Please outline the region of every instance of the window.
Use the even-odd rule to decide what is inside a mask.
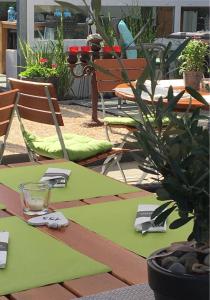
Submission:
[[[88,34],[88,27],[86,21],[87,15],[80,13],[76,11],[71,11],[64,7],[63,13],[58,6],[48,5],[36,5],[34,8],[34,39],[49,39],[53,40],[56,39],[56,29],[59,25],[61,21],[61,15],[63,16],[64,34],[64,39],[85,39]]]
[[[208,31],[210,30],[209,21],[209,8],[207,7],[182,7],[181,14],[181,31],[185,32],[204,31]]]

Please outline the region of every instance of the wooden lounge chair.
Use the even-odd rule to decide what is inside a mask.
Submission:
[[[31,161],[37,160],[41,157],[50,158],[64,158],[68,160],[74,161],[84,165],[98,161],[96,160],[108,159],[104,162],[103,173],[106,173],[107,169],[110,166],[109,161],[116,162],[124,177],[124,174],[119,164],[120,156],[124,150],[117,148],[113,148],[111,142],[96,139],[74,134],[62,134],[60,127],[64,125],[62,116],[57,99],[55,90],[53,85],[49,83],[43,83],[26,81],[10,78],[9,82],[12,88],[18,88],[17,98],[17,113],[20,123],[22,133],[28,151],[29,157]],[[38,123],[46,124],[55,126],[56,135],[43,138],[35,135],[25,129],[22,119],[29,120]]]
[[[13,118],[16,105],[17,101],[17,94],[18,90],[17,89],[6,92],[4,92],[0,93],[0,137],[3,137],[3,141],[0,141],[0,164],[2,161],[7,139],[9,133]]]

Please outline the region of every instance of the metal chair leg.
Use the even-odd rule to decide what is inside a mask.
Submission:
[[[116,155],[116,154],[112,156],[109,156],[104,162],[102,166],[101,174],[107,175],[105,174],[107,174],[109,169],[116,164],[117,165],[120,172],[122,176],[124,182],[127,183],[126,177],[124,172],[122,168],[121,167],[119,162],[122,156],[122,154]]]

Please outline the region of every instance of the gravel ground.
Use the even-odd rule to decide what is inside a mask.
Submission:
[[[99,139],[106,139],[105,131],[103,126],[93,127],[89,127],[85,126],[85,122],[91,121],[91,109],[82,106],[74,105],[64,105],[60,105],[60,106],[64,122],[64,127],[62,127],[62,133],[74,133],[87,136],[93,137]],[[6,151],[5,149],[5,155],[23,153],[27,152],[24,143],[19,126],[19,123],[15,115],[7,141]],[[54,126],[40,124],[29,121],[24,120],[24,124],[26,129],[35,134],[43,137],[53,135],[55,134],[55,130]],[[120,136],[115,134],[116,135],[112,135],[112,142],[120,142]],[[98,115],[99,119],[103,116],[99,111]],[[123,129],[119,131],[123,133]]]

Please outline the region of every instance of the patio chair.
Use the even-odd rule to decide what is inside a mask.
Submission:
[[[80,163],[82,166],[102,159],[106,159],[104,163],[103,172],[105,174],[110,164],[107,163],[111,160],[113,165],[116,162],[124,178],[124,174],[119,164],[120,155],[122,155],[123,150],[118,148],[113,148],[111,143],[107,141],[99,140],[85,136],[73,134],[62,134],[60,126],[64,126],[63,120],[57,99],[55,90],[53,85],[49,83],[44,83],[25,81],[9,78],[9,82],[12,88],[18,88],[17,99],[17,113],[21,129],[30,160],[33,161],[42,157],[51,159],[56,158],[63,158]],[[56,136],[50,136],[42,138],[35,135],[25,129],[22,119],[29,120],[36,123],[46,124],[54,126],[57,134]]]
[[[126,82],[122,72],[124,69],[130,81],[135,80],[143,73],[146,66],[146,60],[143,58],[139,58],[137,59],[121,59],[121,63],[116,59],[99,59],[94,61],[96,68],[95,72],[96,76],[97,88],[100,95],[102,107],[103,117],[106,133],[107,138],[110,142],[110,137],[109,133],[113,131],[114,128],[124,128],[128,130],[128,135],[135,130],[135,126],[136,124],[134,120],[130,117],[111,117],[106,116],[106,104],[105,100],[103,96],[105,92],[113,92],[113,90],[118,84]],[[121,99],[118,101],[118,108],[122,107],[119,103],[120,103]],[[123,137],[126,140],[127,135]]]
[[[0,141],[0,162],[1,164],[2,160],[6,144],[13,118],[15,109],[17,102],[17,94],[18,90],[15,90],[17,89],[9,91],[0,93],[0,137],[3,137],[3,141]]]

